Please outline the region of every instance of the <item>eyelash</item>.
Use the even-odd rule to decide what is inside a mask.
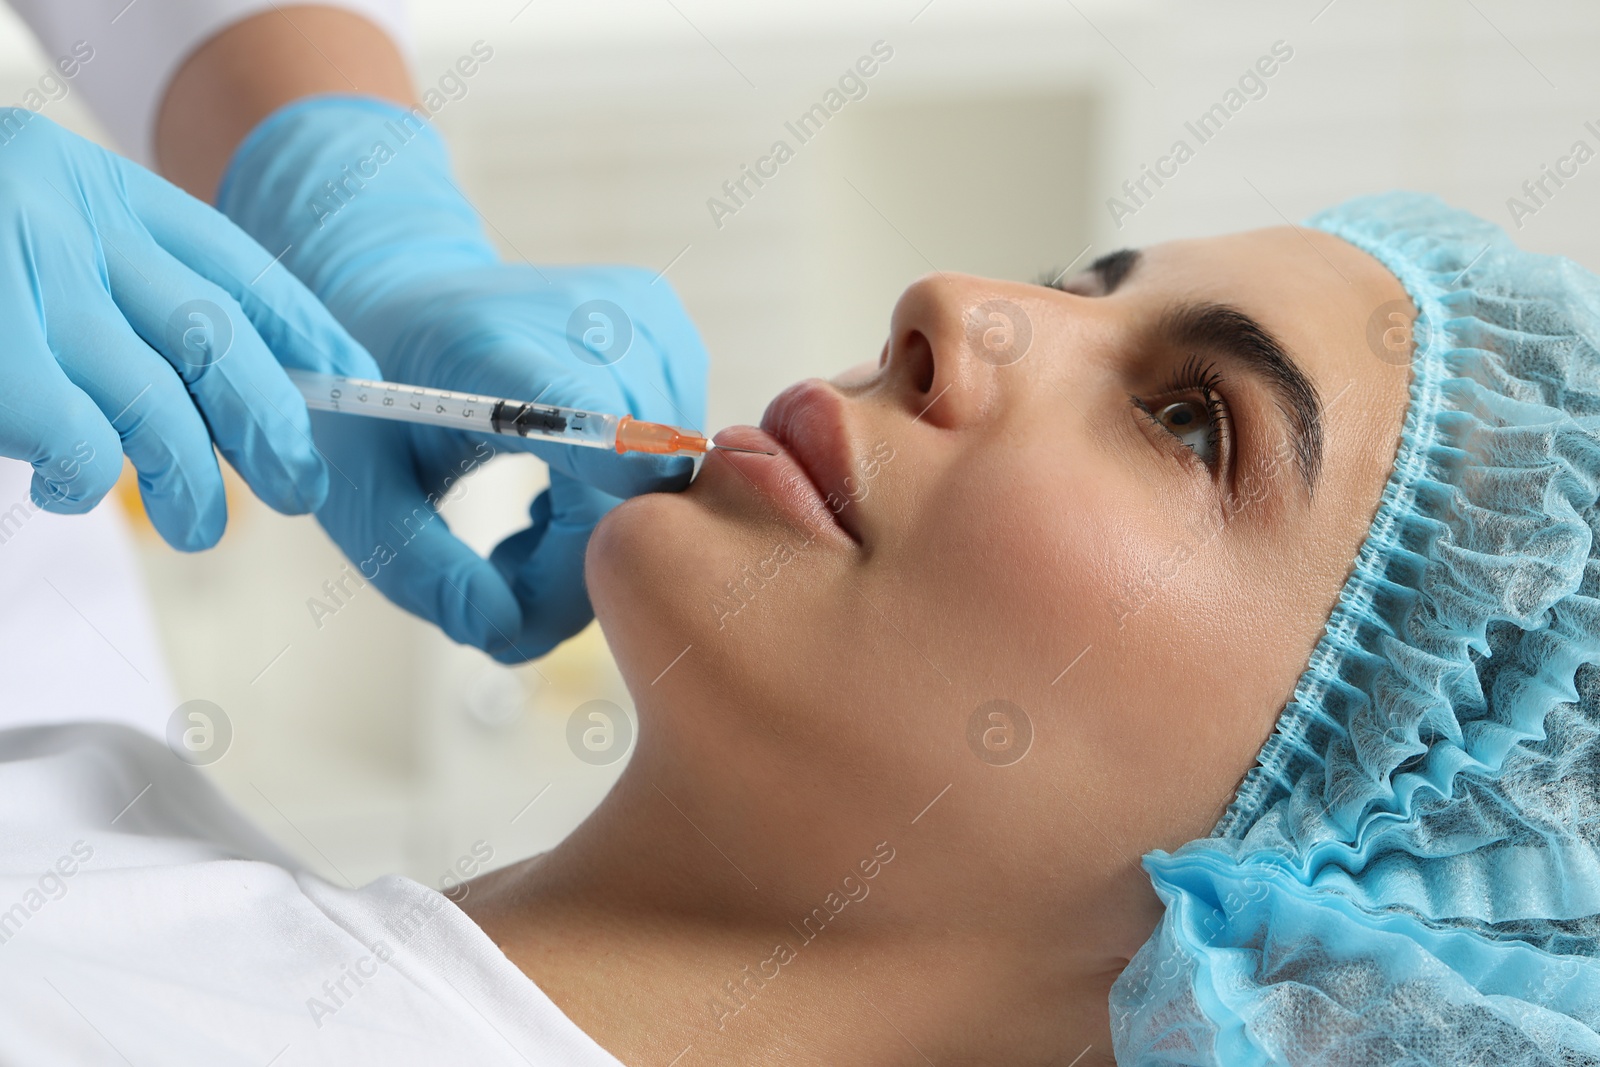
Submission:
[[[1174,375],[1160,395],[1167,395],[1187,392],[1198,394],[1204,399],[1210,425],[1207,440],[1215,465],[1220,466],[1223,458],[1221,450],[1222,434],[1225,427],[1231,428],[1231,420],[1226,403],[1217,390],[1223,380],[1209,361],[1202,362],[1198,356],[1192,354]],[[1130,399],[1137,408],[1145,414],[1156,427],[1179,443],[1181,447],[1188,448],[1174,432],[1160,421],[1155,411],[1140,398],[1130,394]]]

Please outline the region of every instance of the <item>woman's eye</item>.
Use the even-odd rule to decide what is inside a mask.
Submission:
[[[1164,405],[1151,411],[1155,421],[1189,447],[1208,466],[1214,466],[1218,459],[1216,427],[1208,403],[1194,399],[1185,399]]]
[[[1223,380],[1210,365],[1196,355],[1191,355],[1160,395],[1182,397],[1153,407],[1137,396],[1130,395],[1133,404],[1147,418],[1187,447],[1213,473],[1218,473],[1225,464],[1231,465],[1231,419],[1228,406],[1219,388]]]

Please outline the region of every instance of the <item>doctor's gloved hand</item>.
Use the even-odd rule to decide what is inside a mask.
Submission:
[[[54,513],[81,513],[94,507],[116,483],[126,454],[136,469],[146,510],[157,532],[179,550],[199,550],[217,543],[226,524],[224,491],[213,443],[264,501],[283,513],[304,513],[323,504],[329,475],[314,446],[305,405],[279,365],[350,374],[374,369],[372,361],[304,287],[228,219],[151,173],[21,108],[0,108],[0,316],[8,338],[0,355],[0,454],[33,464],[32,503]]]
[[[283,260],[371,352],[388,380],[608,412],[699,429],[705,416],[706,353],[696,331],[666,282],[647,270],[611,267],[547,268],[502,263],[451,175],[445,146],[422,115],[369,97],[324,96],[302,99],[270,115],[239,147],[219,188],[218,205],[264,245],[289,249]],[[505,663],[540,657],[593,618],[583,579],[584,550],[595,524],[625,496],[686,487],[693,469],[687,457],[647,456],[316,413],[315,437],[335,469],[318,520],[355,565],[392,600]],[[508,448],[532,452],[550,466],[550,486],[530,503],[530,525],[501,542],[486,561],[452,534],[436,509],[455,481]]]

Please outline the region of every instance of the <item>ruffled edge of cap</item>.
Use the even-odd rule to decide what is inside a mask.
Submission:
[[[1484,655],[1490,650],[1484,631],[1494,615],[1486,611],[1475,634],[1400,634],[1372,609],[1380,593],[1393,597],[1397,560],[1414,570],[1419,600],[1441,591],[1423,588],[1427,571],[1442,564],[1417,553],[1416,547],[1451,535],[1449,524],[1433,512],[1483,507],[1470,486],[1461,485],[1462,450],[1457,443],[1470,438],[1488,447],[1494,435],[1560,422],[1567,414],[1545,404],[1523,402],[1514,413],[1498,405],[1491,423],[1475,407],[1487,392],[1476,378],[1503,370],[1491,355],[1472,347],[1473,332],[1483,327],[1462,284],[1484,258],[1483,270],[1491,276],[1508,266],[1522,270],[1558,260],[1521,251],[1502,230],[1429,194],[1394,192],[1356,198],[1311,216],[1305,224],[1339,237],[1373,256],[1397,277],[1417,308],[1410,398],[1395,459],[1371,525],[1324,630],[1273,731],[1209,838],[1239,841],[1309,773],[1325,770],[1329,743],[1360,747],[1365,739],[1350,735],[1357,725],[1327,711],[1330,698],[1349,705],[1393,655],[1432,662],[1403,664],[1407,673],[1429,674],[1439,693],[1426,722],[1434,736],[1462,742],[1449,673],[1472,666],[1467,645]],[[1339,791],[1324,809],[1349,841],[1361,835],[1355,824],[1375,800],[1409,810],[1420,781],[1401,788],[1394,767],[1368,767],[1376,778]],[[1448,796],[1452,776],[1469,758],[1427,783]],[[1529,608],[1532,615],[1550,609],[1572,590],[1557,591]],[[1411,648],[1417,639],[1453,641],[1450,647]],[[1573,694],[1571,671],[1556,686]],[[1368,648],[1376,627],[1383,650]],[[1444,582],[1443,590],[1456,595],[1467,593]],[[1525,524],[1530,515],[1505,516]],[[1539,723],[1520,725],[1538,733]]]

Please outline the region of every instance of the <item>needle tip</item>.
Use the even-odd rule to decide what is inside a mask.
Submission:
[[[715,444],[710,447],[716,450],[722,450],[739,452],[749,454],[753,454],[771,456],[776,454],[772,452]]]

